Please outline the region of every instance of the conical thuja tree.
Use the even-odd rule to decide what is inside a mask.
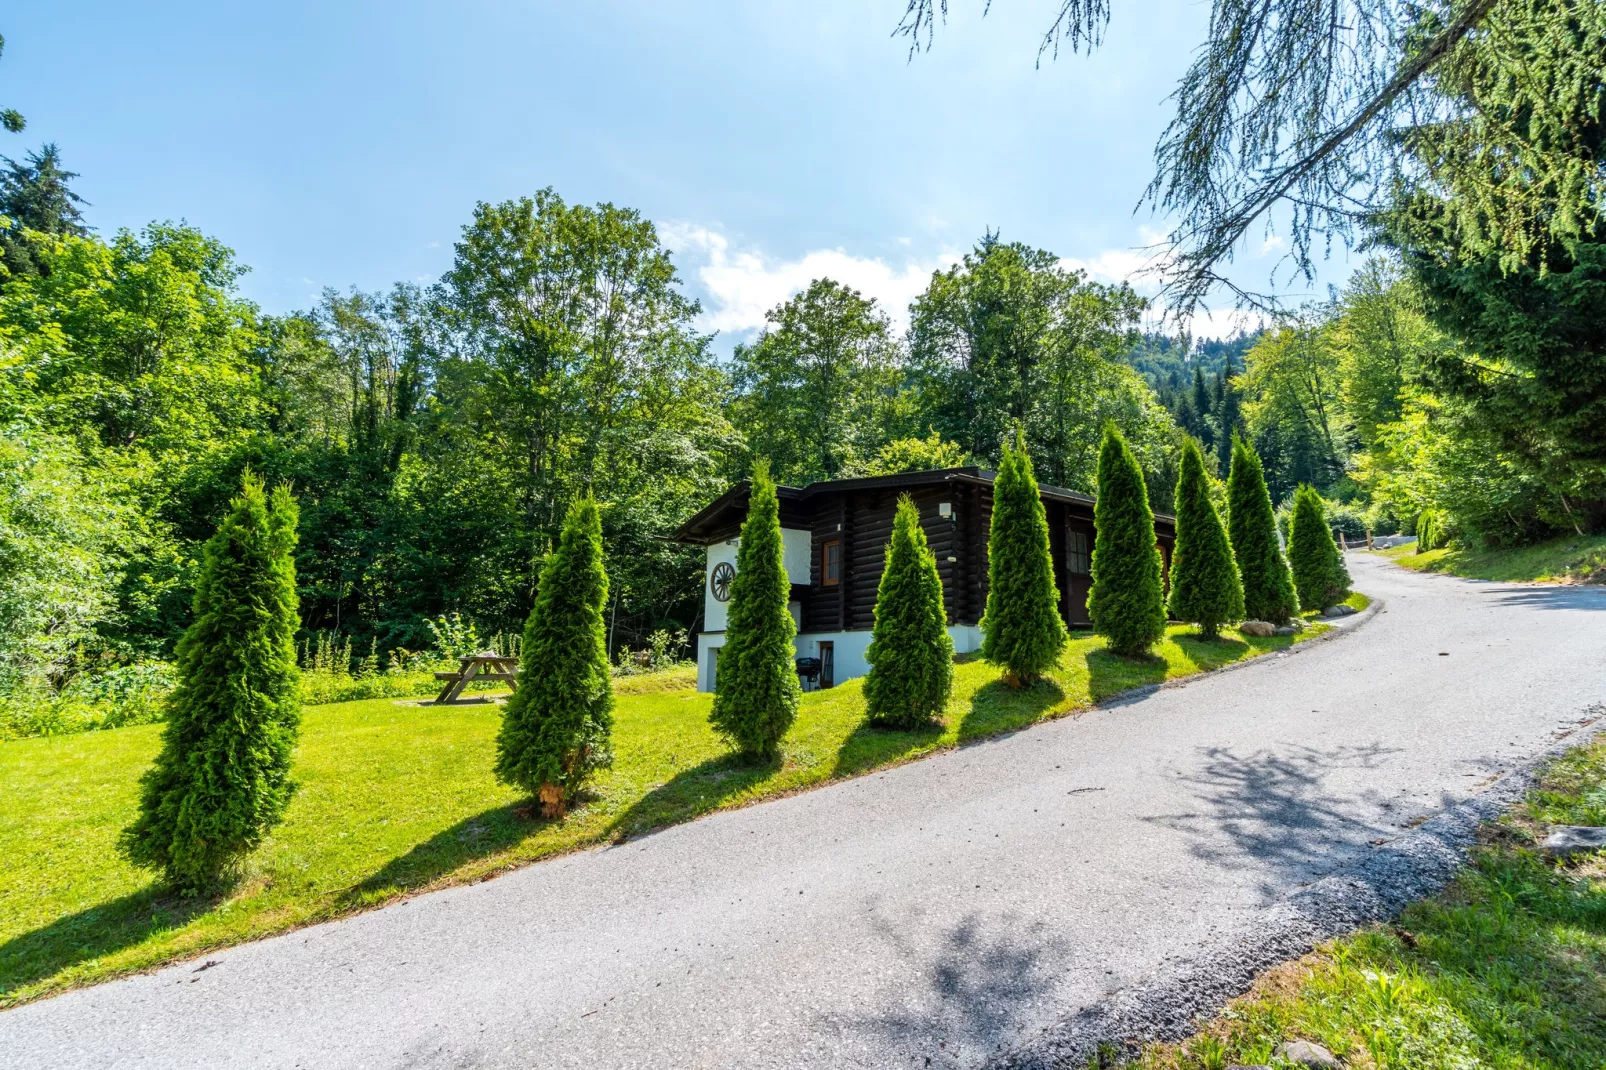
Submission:
[[[518,690],[507,702],[499,735],[495,772],[499,779],[538,797],[544,816],[561,818],[573,796],[590,774],[611,764],[612,690],[604,627],[608,582],[604,566],[599,507],[590,499],[573,503],[566,516],[557,548],[543,563],[536,602],[524,629]]]
[[[878,589],[872,638],[866,654],[870,669],[863,687],[870,721],[889,727],[912,728],[928,722],[942,711],[947,702],[953,679],[953,644],[947,629],[941,580],[913,501],[906,495],[900,499]]]
[[[1163,587],[1163,566],[1142,471],[1125,440],[1112,424],[1105,429],[1097,470],[1098,495],[1095,510],[1096,537],[1091,566],[1092,582],[1087,605],[1097,633],[1106,637],[1109,650],[1123,656],[1141,656],[1164,636],[1166,621]]]
[[[756,463],[750,489],[748,514],[742,528],[727,614],[726,641],[718,656],[715,699],[709,718],[715,729],[730,740],[744,760],[755,762],[771,761],[779,756],[780,741],[796,717],[800,689],[794,661],[795,624],[789,611],[790,584],[784,567],[783,546],[776,491],[766,461]]]
[[[1242,582],[1245,618],[1283,624],[1299,610],[1290,571],[1279,546],[1275,517],[1259,457],[1250,445],[1235,435],[1228,484],[1230,539]]]
[[[982,657],[1003,667],[1006,682],[1018,687],[1029,686],[1056,664],[1068,638],[1060,612],[1046,514],[1021,433],[1017,430],[1013,446],[1006,443],[994,482],[988,554],[988,592],[983,619]]]
[[[214,887],[281,819],[294,790],[289,774],[300,718],[294,639],[299,620],[293,553],[297,538],[298,507],[286,487],[267,493],[261,481],[248,472],[225,520],[205,545],[193,606],[195,618],[177,647],[177,685],[167,700],[162,748],[142,781],[139,815],[122,836],[123,851],[133,863],[162,871],[171,884],[190,892]]]
[[[1338,603],[1348,595],[1350,578],[1327,522],[1325,506],[1318,492],[1307,485],[1301,485],[1296,491],[1289,527],[1289,559],[1300,606],[1307,611],[1319,610]]]
[[[1202,456],[1195,439],[1185,439],[1175,495],[1177,531],[1170,572],[1169,612],[1172,618],[1197,624],[1201,636],[1215,637],[1223,624],[1243,618],[1244,598],[1239,575],[1225,531],[1210,495]]]

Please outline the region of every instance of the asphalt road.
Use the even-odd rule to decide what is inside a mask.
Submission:
[[[1288,897],[1360,865],[1436,811],[1457,805],[1559,740],[1606,696],[1606,590],[1500,585],[1413,574],[1351,554],[1357,584],[1387,604],[1346,634],[1240,668],[855,781],[764,804],[209,956],[216,966],[181,965],[0,1013],[0,1062],[7,1067],[973,1067],[1044,1041],[1071,1015],[1187,970],[1227,947],[1252,944]]]

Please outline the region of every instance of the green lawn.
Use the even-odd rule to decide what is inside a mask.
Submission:
[[[1562,866],[1546,863],[1533,850],[1548,823],[1606,824],[1606,738],[1566,756],[1549,769],[1524,804],[1498,825],[1488,826],[1470,865],[1444,894],[1413,906],[1392,926],[1378,926],[1330,943],[1306,959],[1272,971],[1204,1031],[1181,1045],[1153,1045],[1137,1063],[1141,1070],[1218,1070],[1229,1065],[1267,1063],[1279,1042],[1291,1039],[1315,1040],[1343,1058],[1350,1069],[1496,1067],[1505,1070],[1596,1070],[1606,1066],[1606,856]]]
[[[1482,551],[1444,548],[1417,554],[1413,545],[1377,552],[1400,565],[1417,570],[1443,572],[1483,580],[1579,583],[1606,583],[1606,536],[1573,536],[1515,549]]]
[[[1022,693],[1003,687],[994,668],[977,660],[958,665],[954,693],[942,724],[921,732],[886,732],[865,727],[860,681],[806,695],[779,764],[758,769],[733,765],[706,722],[711,697],[694,693],[690,671],[622,678],[616,684],[615,765],[562,823],[540,820],[525,801],[490,775],[500,708],[489,704],[437,708],[388,698],[308,708],[293,773],[301,786],[285,821],[254,856],[240,887],[220,900],[185,900],[165,895],[115,853],[117,833],[132,817],[139,776],[158,748],[160,725],[0,742],[0,791],[7,813],[0,841],[0,1007],[383,902],[417,889],[478,879],[511,866],[874,769],[1074,711],[1120,691],[1202,671],[1290,645],[1286,638],[1204,642],[1174,628],[1152,660],[1117,659],[1086,634],[1074,640],[1054,677]]]

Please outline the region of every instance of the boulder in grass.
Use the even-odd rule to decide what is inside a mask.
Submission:
[[[1543,843],[1543,853],[1548,859],[1565,860],[1575,855],[1606,848],[1606,827],[1578,826],[1554,826]]]
[[[1254,620],[1243,621],[1237,628],[1242,635],[1256,637],[1271,637],[1278,632],[1277,627],[1269,622]]]
[[[1277,1054],[1283,1059],[1297,1066],[1316,1068],[1320,1070],[1337,1070],[1342,1064],[1326,1047],[1304,1040],[1284,1041],[1277,1049]]]

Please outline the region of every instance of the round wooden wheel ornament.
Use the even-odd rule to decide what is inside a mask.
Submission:
[[[730,587],[735,575],[735,570],[729,562],[721,562],[713,569],[710,580],[711,591],[715,599],[720,602],[727,602],[730,597]]]

